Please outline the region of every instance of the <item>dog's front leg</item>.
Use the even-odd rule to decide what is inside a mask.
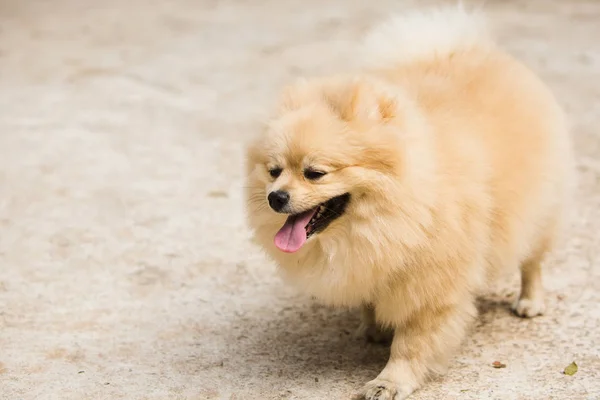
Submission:
[[[392,344],[390,357],[386,366],[376,379],[369,382],[363,387],[361,394],[365,400],[401,400],[406,398],[413,392],[418,389],[430,373],[444,373],[449,356],[460,344],[470,323],[476,315],[476,308],[471,300],[460,305],[447,305],[435,310],[429,309],[423,309],[413,315],[409,321],[396,329]]]
[[[380,326],[376,321],[375,312],[373,305],[369,304],[361,306],[361,323],[357,332],[358,336],[364,337],[369,342],[389,345],[392,340],[394,332],[393,329]]]

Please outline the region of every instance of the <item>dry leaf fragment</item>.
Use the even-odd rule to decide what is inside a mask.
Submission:
[[[566,367],[565,368],[563,372],[566,376],[567,375],[571,376],[578,372],[578,367],[576,363],[574,361]]]
[[[506,368],[506,364],[503,363],[499,361],[494,361],[492,364],[493,367],[498,369],[501,368]]]

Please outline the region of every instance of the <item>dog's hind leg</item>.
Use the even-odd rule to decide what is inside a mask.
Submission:
[[[534,317],[543,314],[545,310],[544,297],[544,291],[541,276],[541,257],[536,257],[523,263],[521,267],[521,291],[519,297],[513,305],[512,309],[519,317]]]
[[[542,280],[541,264],[545,256],[551,248],[554,241],[554,231],[550,228],[547,235],[542,241],[538,251],[534,252],[532,256],[525,260],[521,266],[521,289],[519,297],[512,306],[513,311],[519,316],[530,318],[541,315],[545,312],[544,291]]]

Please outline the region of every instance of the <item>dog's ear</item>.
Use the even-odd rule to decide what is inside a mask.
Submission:
[[[284,112],[297,110],[308,102],[306,101],[316,97],[313,87],[307,79],[303,77],[300,77],[291,85],[284,87],[280,95],[279,104],[279,111]]]
[[[360,79],[356,79],[349,81],[341,82],[331,87],[326,96],[329,104],[340,116],[343,120],[350,121],[369,121],[376,122],[389,120],[397,116],[397,101],[395,96],[380,85]]]

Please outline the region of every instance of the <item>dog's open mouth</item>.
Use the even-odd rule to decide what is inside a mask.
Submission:
[[[335,197],[321,204],[316,207],[301,213],[290,215],[283,226],[277,233],[274,240],[276,247],[282,251],[290,253],[298,251],[306,242],[308,238],[324,230],[333,221],[341,216],[344,212],[350,200],[350,194],[348,193]]]

